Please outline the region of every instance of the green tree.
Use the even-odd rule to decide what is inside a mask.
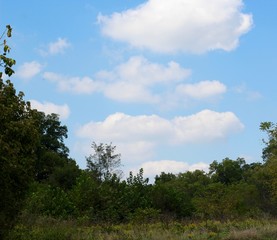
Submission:
[[[116,147],[111,144],[106,144],[100,143],[98,146],[94,141],[92,144],[93,151],[94,149],[94,154],[92,154],[88,157],[86,158],[87,162],[87,169],[100,181],[108,180],[109,179],[113,177],[113,175],[120,177],[122,171],[118,168],[121,166],[121,154],[117,154],[115,153]]]
[[[210,164],[210,174],[212,178],[215,182],[220,182],[224,184],[230,184],[241,181],[244,177],[244,173],[246,168],[246,163],[244,159],[243,158],[239,158],[236,160],[232,160],[228,158],[224,158],[220,164],[216,161],[215,161]]]
[[[192,201],[196,210],[196,215],[206,220],[211,218],[218,219],[223,219],[225,216],[226,207],[225,206],[225,202],[224,202],[227,189],[227,186],[222,183],[218,182],[216,183],[212,183],[207,186],[204,190],[200,192],[194,197]]]
[[[137,209],[141,208],[142,209],[149,208],[152,206],[151,195],[151,191],[152,189],[150,184],[148,184],[149,180],[148,178],[144,178],[144,175],[142,167],[136,175],[135,175],[131,172],[130,171],[129,176],[125,182],[125,179],[122,183],[124,191],[120,200],[121,204],[122,205],[121,210],[124,214],[123,218],[127,218],[133,214],[136,210]]]
[[[67,170],[72,169],[74,173],[78,170],[73,169],[74,161],[68,158],[69,150],[64,143],[64,139],[67,138],[67,127],[62,125],[59,119],[57,114],[51,114],[47,115],[43,112],[36,111],[35,117],[37,126],[39,130],[39,146],[36,152],[37,157],[35,167],[36,180],[40,182],[44,181],[48,181],[51,175],[56,171],[56,175],[57,173],[56,168],[67,168]],[[72,166],[70,169],[68,165]]]
[[[73,204],[70,199],[69,195],[59,187],[53,187],[47,184],[43,184],[35,182],[30,186],[31,190],[31,193],[26,201],[25,207],[25,211],[30,214],[50,216],[60,218],[68,218],[74,214],[75,209]]]
[[[204,171],[196,170],[192,172],[189,171],[184,173],[181,173],[176,176],[171,174],[167,174],[161,173],[160,177],[156,177],[154,188],[153,198],[154,198],[153,202],[155,207],[159,209],[165,214],[173,216],[182,217],[188,217],[192,216],[195,210],[192,200],[195,195],[200,192],[210,183],[210,179]]]
[[[39,141],[39,134],[34,117],[35,112],[31,108],[29,102],[25,102],[23,98],[24,94],[21,92],[17,93],[12,83],[8,79],[5,83],[2,78],[4,73],[0,72],[0,142],[0,166],[1,170],[0,181],[0,207],[0,239],[4,237],[5,231],[11,227],[17,215],[21,208],[29,183],[33,180],[35,153],[37,149]],[[0,66],[4,68],[4,72],[6,75],[11,76],[14,72],[12,68],[16,61],[6,56],[10,50],[5,39],[2,44],[3,48],[3,54],[0,55]],[[5,33],[7,37],[11,36],[12,28],[8,25]],[[4,35],[0,36],[2,41]]]
[[[99,185],[93,177],[88,172],[84,171],[82,171],[75,184],[70,192],[70,195],[73,203],[76,208],[76,213],[78,217],[84,217],[90,219],[94,216],[96,206],[100,203],[100,198]]]
[[[260,130],[266,133],[268,138],[267,140],[263,139],[265,146],[263,149],[262,155],[265,162],[271,158],[277,158],[277,125],[271,122],[262,122],[260,125]]]

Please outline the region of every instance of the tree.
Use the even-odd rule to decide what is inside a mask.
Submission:
[[[36,152],[37,157],[36,162],[35,168],[36,180],[41,182],[49,179],[50,175],[54,172],[55,168],[60,167],[62,168],[69,164],[71,165],[71,162],[68,158],[69,149],[64,145],[64,139],[67,138],[67,127],[62,125],[59,119],[57,114],[52,114],[46,115],[45,113],[36,111],[35,113],[36,125],[39,130],[39,146]]]
[[[133,213],[136,209],[141,208],[143,208],[142,209],[151,207],[151,200],[150,196],[151,190],[151,186],[152,185],[148,184],[149,180],[148,178],[144,178],[144,172],[142,167],[136,175],[135,174],[134,176],[132,172],[130,172],[126,182],[127,184],[125,191],[124,198],[125,206],[128,206],[128,209],[129,213]]]
[[[29,102],[25,102],[23,98],[24,94],[20,91],[17,95],[15,88],[9,79],[5,83],[2,78],[3,74],[1,71],[0,74],[0,146],[0,166],[1,170],[0,181],[0,207],[0,239],[2,239],[6,232],[12,225],[17,215],[20,210],[29,184],[33,178],[35,154],[39,140],[39,134],[34,117],[35,112],[31,108]],[[14,72],[12,68],[16,61],[6,56],[10,49],[4,40],[2,44],[3,48],[3,54],[0,55],[0,66],[4,68],[4,73],[9,76],[11,76]],[[6,36],[11,37],[12,28],[7,24]],[[1,41],[4,35],[4,33],[1,37]]]
[[[210,174],[212,178],[215,182],[220,182],[226,184],[230,184],[236,182],[238,182],[242,180],[244,176],[244,172],[246,164],[245,160],[243,158],[239,158],[236,160],[232,160],[228,158],[224,158],[220,164],[216,161],[210,164]]]
[[[67,137],[67,130],[66,126],[62,126],[56,114],[47,115],[31,108],[31,104],[25,101],[23,92],[17,93],[15,88],[10,80],[3,81],[3,72],[0,72],[0,156],[0,165],[1,169],[0,182],[0,192],[1,196],[0,201],[0,227],[0,240],[9,228],[11,228],[17,215],[21,209],[28,192],[29,186],[34,180],[46,180],[53,185],[65,189],[71,188],[80,172],[74,160],[68,158],[68,149],[62,140]],[[11,76],[14,72],[12,68],[16,61],[6,56],[10,50],[5,39],[3,41],[3,54],[0,55],[0,65],[7,76]],[[4,36],[10,37],[12,29],[8,24],[6,30],[1,37],[1,41]]]
[[[92,154],[88,157],[87,158],[87,167],[90,172],[99,180],[102,181],[111,179],[113,175],[115,175],[119,177],[121,175],[121,171],[122,170],[118,169],[121,165],[121,155],[115,153],[116,147],[117,146],[112,146],[112,144],[106,144],[100,143],[98,146],[94,141],[92,144],[93,151],[94,149],[94,154]]]
[[[264,149],[263,148],[262,156],[264,160],[265,161],[269,160],[269,159],[274,157],[277,158],[277,125],[271,122],[262,122],[260,125],[260,130],[267,133],[268,140],[263,139],[264,144],[266,145]]]

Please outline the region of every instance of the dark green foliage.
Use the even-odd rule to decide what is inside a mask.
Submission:
[[[144,208],[151,207],[151,200],[150,198],[151,194],[152,186],[148,184],[149,180],[148,178],[144,178],[143,174],[143,170],[142,167],[136,175],[135,174],[134,176],[132,172],[129,173],[129,177],[127,179],[127,184],[125,193],[124,198],[125,196],[125,200],[130,212],[134,212],[136,208]]]
[[[54,167],[48,181],[51,186],[63,188],[61,189],[66,190],[70,190],[76,183],[77,178],[80,176],[81,172],[79,168],[76,164],[75,160],[66,158],[62,158],[63,160],[61,164]]]
[[[5,83],[2,78],[2,72],[0,72],[0,146],[0,167],[1,171],[0,180],[0,227],[0,240],[7,230],[12,226],[17,214],[21,208],[24,197],[29,184],[32,179],[34,170],[34,154],[38,146],[39,134],[35,127],[35,122],[33,118],[34,112],[30,107],[29,103],[23,100],[24,95],[21,91],[17,94],[12,83],[8,79]],[[6,43],[5,39],[2,44],[4,47],[4,53],[0,55],[0,66],[4,68],[6,75],[10,76],[14,73],[11,67],[15,64],[15,61],[5,56],[10,50]],[[8,24],[7,29],[7,37],[11,37],[11,28]],[[3,36],[2,34],[1,41]]]
[[[13,225],[22,207],[31,182],[36,180],[50,184],[57,189],[62,188],[66,190],[70,189],[75,183],[76,179],[80,172],[79,168],[74,161],[68,158],[68,149],[64,144],[63,139],[67,137],[67,130],[66,126],[61,126],[58,116],[54,114],[50,115],[45,114],[32,109],[29,102],[24,101],[24,92],[17,93],[10,79],[5,82],[2,80],[3,74],[1,70],[0,75],[0,156],[0,165],[1,169],[0,182],[0,240]],[[16,61],[6,56],[11,51],[5,39],[1,45],[3,48],[3,52],[0,56],[0,65],[7,76],[11,76],[14,72],[12,68]],[[8,24],[7,29],[0,38],[2,42],[4,36],[10,37],[12,29]],[[58,189],[55,193],[51,192],[52,196],[57,195],[61,196],[66,194]],[[47,199],[51,203],[51,197]],[[58,210],[56,215],[61,214]],[[38,195],[42,195],[39,191]]]
[[[76,207],[78,217],[79,216],[91,216],[94,210],[94,208],[97,204],[99,198],[100,198],[98,189],[98,185],[94,178],[89,174],[86,172],[82,172],[80,176],[78,177],[75,185],[72,189],[70,193],[70,196],[75,207]]]
[[[39,181],[47,180],[53,172],[56,167],[63,167],[67,161],[68,154],[69,150],[64,143],[64,138],[67,138],[67,126],[61,126],[61,122],[56,114],[47,115],[42,112],[36,112],[36,115],[35,115],[40,135],[40,143],[36,153],[37,154],[36,169],[36,180]]]
[[[241,181],[243,179],[244,173],[244,168],[246,164],[245,160],[243,158],[239,158],[236,160],[232,160],[228,158],[225,158],[220,164],[216,161],[210,164],[210,174],[212,175],[212,179],[216,182],[220,182],[224,184],[230,184]]]
[[[53,114],[47,115],[45,113],[41,112],[37,112],[37,120],[40,132],[41,140],[40,138],[41,151],[45,150],[54,152],[62,156],[68,156],[69,150],[65,145],[64,143],[64,139],[67,138],[67,128],[66,126],[62,126],[58,116],[57,114]]]

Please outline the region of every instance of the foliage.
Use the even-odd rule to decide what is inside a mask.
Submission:
[[[33,214],[49,216],[61,218],[67,218],[72,215],[73,215],[74,211],[74,206],[65,191],[58,187],[51,187],[50,185],[44,184],[34,183],[31,187],[29,196],[26,201],[25,210],[26,211]]]
[[[17,94],[13,84],[8,79],[5,83],[2,78],[3,74],[0,71],[0,123],[0,166],[1,170],[0,181],[0,207],[1,205],[0,214],[0,238],[8,228],[12,226],[17,214],[21,207],[28,185],[32,180],[34,169],[34,154],[38,145],[39,133],[35,127],[34,112],[31,108],[29,103],[24,101],[24,95],[21,91]],[[10,51],[5,39],[2,44],[4,53],[0,55],[0,66],[3,67],[6,75],[11,76],[14,72],[11,68],[16,62],[5,55]],[[7,37],[11,36],[11,28],[8,24],[6,33]],[[0,36],[2,41],[4,35]]]
[[[100,181],[111,179],[114,174],[120,177],[121,171],[117,169],[121,166],[121,155],[119,154],[115,154],[115,151],[116,147],[111,144],[106,144],[100,143],[98,146],[94,141],[92,144],[93,151],[94,149],[94,154],[92,154],[88,157],[87,158],[87,167],[90,172]]]
[[[270,159],[271,158],[276,158],[277,156],[277,125],[271,122],[262,122],[260,125],[260,130],[267,133],[268,140],[263,139],[264,145],[265,143],[265,147],[263,150],[263,159],[266,161]]]
[[[243,178],[244,168],[246,164],[245,160],[243,158],[239,158],[235,161],[228,158],[225,158],[220,164],[216,161],[210,164],[210,174],[212,175],[212,179],[216,182],[220,182],[224,184],[230,184],[238,182],[242,180]]]
[[[14,59],[10,58],[7,57],[7,55],[10,51],[11,50],[7,43],[6,39],[4,39],[5,34],[9,39],[12,35],[12,29],[10,25],[8,25],[7,24],[6,29],[2,34],[0,38],[1,42],[3,40],[3,41],[1,44],[0,42],[0,46],[3,46],[3,52],[4,53],[0,54],[0,67],[2,67],[4,68],[4,72],[6,75],[10,77],[14,72],[15,71],[11,68],[16,64],[16,61]],[[0,80],[2,80],[3,74],[1,71],[0,74]]]
[[[11,51],[4,36],[11,37],[12,29],[9,24],[0,38],[2,42],[3,52],[0,56],[0,66],[5,72],[0,71],[0,140],[0,165],[1,169],[0,182],[0,192],[1,196],[0,201],[0,240],[13,225],[23,205],[30,184],[35,180],[49,184],[56,189],[62,188],[67,191],[74,185],[80,171],[74,160],[68,158],[69,149],[64,145],[64,140],[67,136],[67,127],[61,125],[58,116],[54,114],[48,115],[42,112],[32,109],[30,103],[25,101],[23,92],[18,93],[14,87],[13,83],[9,80],[4,81],[3,78],[10,77],[15,71],[11,68],[15,65],[16,61],[6,55]],[[53,196],[56,194],[66,195],[62,191],[58,190],[54,193],[47,191]],[[47,200],[51,203],[51,197]],[[38,195],[44,195],[39,192]],[[51,196],[45,196],[46,198]]]
[[[151,185],[148,185],[149,180],[148,178],[144,178],[143,174],[144,174],[142,167],[136,175],[135,174],[134,176],[132,172],[129,173],[129,177],[127,179],[127,184],[125,193],[124,197],[130,213],[133,213],[136,209],[140,208],[145,209],[143,208],[151,207],[151,198],[150,200],[151,192]]]

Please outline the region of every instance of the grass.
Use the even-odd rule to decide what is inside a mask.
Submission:
[[[146,224],[97,225],[91,225],[75,220],[70,220],[64,221],[46,217],[32,217],[20,221],[15,227],[11,233],[7,238],[9,240],[89,240],[187,240],[244,240],[273,240],[277,239],[277,221],[273,220],[263,219],[256,220],[250,219],[238,221],[232,221],[222,222],[216,221],[194,222],[171,222],[166,224],[161,222]]]

